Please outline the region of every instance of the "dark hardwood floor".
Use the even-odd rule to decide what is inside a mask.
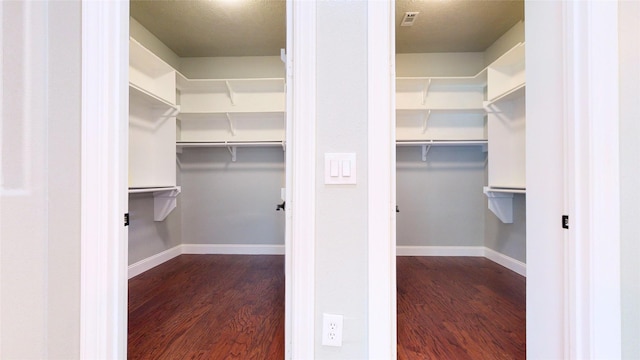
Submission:
[[[128,352],[130,359],[284,359],[284,260],[281,256],[197,255],[183,255],[129,280],[129,329]],[[525,359],[525,278],[483,258],[461,257],[397,257],[398,312],[398,360],[427,359]]]
[[[525,312],[526,297],[525,278],[485,258],[467,257],[397,257],[398,360],[422,359],[526,359]]]
[[[196,255],[182,255],[129,280],[129,312],[128,359],[284,359],[284,256]]]

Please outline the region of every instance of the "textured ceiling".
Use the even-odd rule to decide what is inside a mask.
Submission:
[[[180,57],[229,56],[246,56],[279,55],[280,49],[286,46],[286,9],[284,0],[172,0],[131,0],[130,15],[157,37]]]
[[[285,47],[286,8],[283,0],[132,0],[130,10],[133,17],[181,57],[279,55],[280,49]],[[443,52],[470,52],[483,51],[512,26],[524,17],[524,0],[396,0],[396,48],[398,53]],[[399,27],[402,17],[406,11],[420,11],[413,27]]]

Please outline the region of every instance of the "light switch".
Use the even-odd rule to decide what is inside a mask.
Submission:
[[[350,161],[346,160],[343,160],[342,163],[342,176],[345,177],[350,177],[351,175],[351,170]]]
[[[356,184],[356,153],[325,153],[325,184]]]
[[[330,160],[330,176],[333,177],[338,177],[340,174],[340,169],[339,164],[341,163],[337,160]]]

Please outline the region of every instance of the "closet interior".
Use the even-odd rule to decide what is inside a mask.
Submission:
[[[482,51],[446,52],[415,52],[402,37],[413,31],[410,27],[396,26],[397,50],[396,58],[397,190],[397,255],[484,256],[524,276],[526,259],[525,206],[525,48],[523,17]],[[399,24],[407,10],[416,10],[417,2],[398,2],[396,18]],[[416,15],[412,22],[433,21],[428,11]]]
[[[285,66],[280,56],[179,56],[133,17],[130,21],[130,49],[129,195],[129,274],[130,278],[180,254],[284,254],[284,242],[285,130]],[[152,6],[141,1],[132,6]],[[284,6],[282,6],[282,26],[284,30]]]

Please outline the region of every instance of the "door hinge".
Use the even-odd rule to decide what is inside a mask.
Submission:
[[[565,229],[569,229],[569,216],[567,215],[562,215],[562,228]]]
[[[124,216],[124,226],[129,226],[129,213],[125,213]]]

